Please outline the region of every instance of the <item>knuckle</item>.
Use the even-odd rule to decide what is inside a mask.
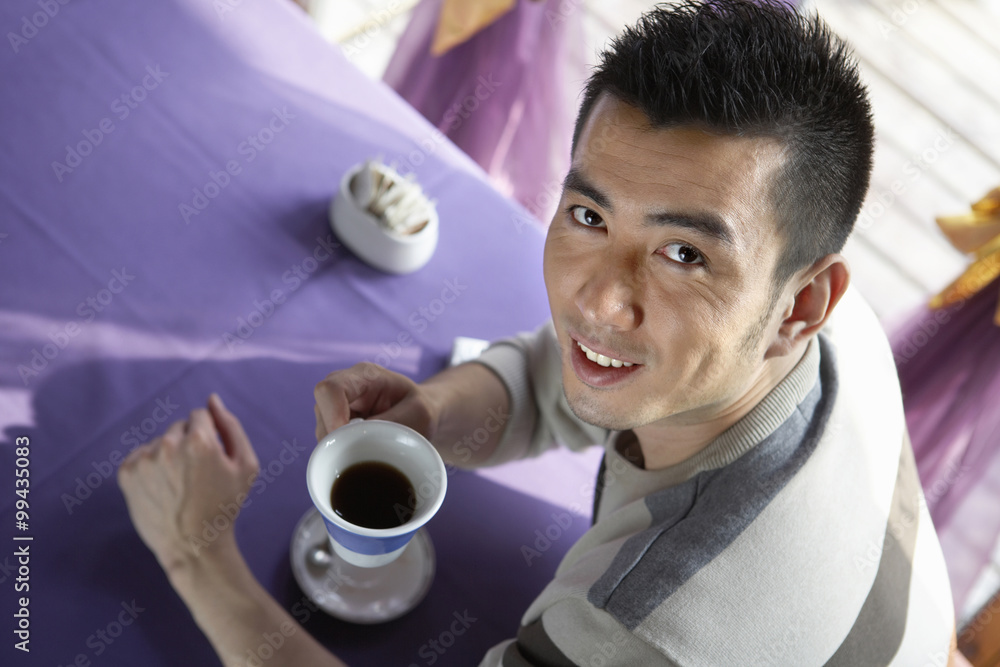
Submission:
[[[333,392],[336,387],[338,386],[342,371],[335,371],[316,384],[314,388],[314,395],[318,397],[322,395],[325,395]]]
[[[361,374],[364,379],[373,379],[384,371],[383,367],[368,361],[358,363],[355,367]]]

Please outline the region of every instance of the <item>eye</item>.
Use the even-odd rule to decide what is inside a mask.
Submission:
[[[575,221],[587,227],[591,227],[596,228],[604,226],[604,221],[599,215],[592,210],[583,206],[572,206],[569,211]]]
[[[695,248],[689,245],[682,243],[670,243],[663,247],[661,253],[669,259],[678,263],[688,265],[695,265],[704,264],[704,259],[700,252]]]

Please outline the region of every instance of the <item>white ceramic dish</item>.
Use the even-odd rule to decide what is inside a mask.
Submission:
[[[429,218],[425,226],[413,234],[402,235],[391,232],[380,224],[376,217],[358,205],[351,193],[350,182],[364,165],[360,164],[353,167],[344,174],[338,191],[331,204],[329,215],[331,227],[339,240],[361,259],[373,267],[389,273],[400,274],[411,273],[425,266],[434,254],[439,236],[439,219],[433,204],[428,208]]]
[[[328,539],[322,515],[314,508],[310,508],[296,527],[291,541],[290,558],[292,572],[303,592],[328,614],[346,621],[361,624],[374,624],[386,622],[404,615],[422,601],[433,582],[435,571],[435,555],[431,540],[425,528],[419,530],[398,559],[380,568],[352,573],[361,578],[356,580],[348,573],[337,570],[335,565],[320,567],[310,563],[309,552]]]

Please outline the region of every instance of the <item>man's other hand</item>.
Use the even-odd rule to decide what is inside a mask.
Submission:
[[[174,422],[162,436],[132,451],[118,469],[118,483],[123,492],[133,524],[143,541],[153,552],[166,572],[170,574],[206,552],[220,552],[236,547],[232,526],[259,470],[258,458],[237,417],[227,410],[219,396],[213,393],[208,402],[208,409],[200,408],[192,411],[188,419]]]

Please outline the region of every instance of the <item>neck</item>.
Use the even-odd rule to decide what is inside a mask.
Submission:
[[[709,411],[694,417],[689,413],[675,415],[653,423],[633,429],[642,454],[645,469],[654,470],[670,467],[686,460],[701,451],[720,435],[752,410],[793,370],[804,354],[807,347],[807,343],[796,348],[791,354],[766,359],[745,389],[734,398],[720,405],[714,406]]]

